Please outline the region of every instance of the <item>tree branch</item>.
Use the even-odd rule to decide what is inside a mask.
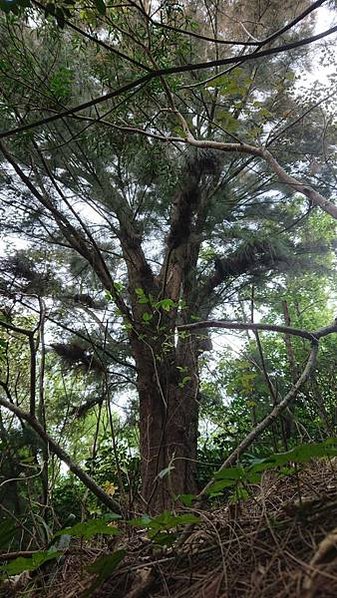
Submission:
[[[234,276],[239,276],[243,274],[251,274],[263,272],[273,266],[278,262],[285,260],[285,256],[280,251],[279,255],[274,251],[270,242],[255,240],[241,247],[231,255],[223,259],[217,258],[214,259],[215,270],[204,283],[201,288],[200,295],[201,300],[208,295],[229,277]]]
[[[36,409],[36,349],[34,335],[36,331],[27,330],[10,323],[0,319],[0,326],[8,331],[9,330],[18,334],[22,334],[28,338],[30,354],[30,415],[34,417]]]
[[[82,36],[107,50],[122,59],[132,64],[137,67],[142,69],[146,71],[152,70],[147,66],[141,63],[129,56],[121,52],[114,47],[106,43],[102,40],[91,35],[87,32],[83,30],[68,20],[64,19],[64,24],[75,31]],[[35,0],[32,0],[32,3],[43,12],[45,11],[45,7],[39,2]]]
[[[98,105],[121,95],[129,90],[134,89],[155,79],[168,76],[174,74],[178,74],[214,68],[225,65],[242,63],[251,60],[255,60],[280,53],[288,51],[292,49],[305,46],[324,38],[337,32],[337,25],[319,34],[300,40],[258,52],[254,52],[244,56],[239,56],[206,62],[171,67],[154,70],[149,73],[126,84],[113,91],[109,92],[98,97],[53,115],[46,117],[34,122],[14,128],[4,132],[0,133],[0,139],[13,136],[14,134],[33,129],[48,123],[54,122],[66,117],[71,116],[88,108]]]
[[[235,464],[241,456],[262,433],[266,429],[270,426],[289,405],[296,396],[300,388],[308,379],[316,364],[318,349],[318,344],[314,343],[311,350],[306,366],[301,375],[281,402],[276,405],[268,415],[254,428],[222,464],[217,473]],[[200,499],[205,495],[214,482],[214,478],[202,489],[197,498]],[[330,332],[337,332],[337,326],[336,329]]]
[[[207,149],[207,148],[227,152],[250,154],[250,155],[262,158],[270,167],[277,176],[280,182],[285,184],[293,190],[305,195],[313,204],[320,207],[336,219],[337,219],[337,207],[331,202],[314,189],[307,183],[302,183],[292,176],[288,174],[285,170],[277,161],[268,149],[254,146],[244,143],[229,143],[207,140],[201,140],[195,139],[191,132],[187,130],[185,125],[186,141],[191,145],[195,147]]]
[[[265,324],[261,323],[250,323],[236,322],[221,320],[210,320],[187,324],[177,325],[177,331],[189,331],[194,332],[199,329],[212,328],[217,328],[237,330],[246,330],[278,332],[303,338],[308,340],[313,343],[318,343],[319,339],[332,333],[337,332],[337,324],[333,324],[329,326],[311,332],[289,326]]]
[[[0,397],[0,405],[4,407],[28,423],[33,430],[37,433],[40,438],[56,456],[58,456],[69,468],[98,499],[110,509],[119,513],[121,512],[121,508],[118,502],[105,492],[83,469],[78,466],[64,450],[43,428],[33,415],[28,413],[4,398]]]
[[[15,159],[1,141],[0,143],[0,150],[3,154],[5,158],[11,165],[21,180],[33,195],[47,210],[51,214],[64,237],[68,241],[72,248],[80,254],[91,266],[104,286],[111,294],[116,304],[122,313],[131,321],[131,315],[127,306],[116,290],[112,279],[101,253],[95,244],[88,244],[87,240],[71,223],[62,212],[57,209],[50,198],[40,192],[24,172]]]

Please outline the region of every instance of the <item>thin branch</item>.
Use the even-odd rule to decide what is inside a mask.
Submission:
[[[319,34],[313,36],[255,53],[248,54],[243,57],[239,56],[206,62],[176,66],[155,70],[124,85],[115,90],[66,110],[27,124],[0,133],[0,139],[13,136],[14,134],[33,129],[42,125],[56,121],[107,101],[120,95],[132,89],[134,89],[154,79],[175,74],[179,74],[208,69],[229,64],[236,64],[248,61],[253,59],[255,60],[288,51],[297,48],[306,46],[337,32],[337,25]]]
[[[86,238],[71,223],[64,214],[57,209],[49,196],[41,193],[22,169],[12,154],[7,149],[0,141],[0,150],[11,165],[19,177],[40,204],[42,204],[53,217],[60,230],[73,249],[77,251],[92,267],[105,288],[110,292],[117,306],[127,319],[131,321],[131,315],[128,307],[116,290],[113,280],[100,251],[95,243],[93,247],[88,243]]]
[[[67,326],[67,325],[55,319],[49,314],[46,314],[46,319],[62,329],[92,345],[96,349],[98,349],[104,353],[110,359],[119,365],[130,369],[136,372],[136,366],[132,363],[121,359],[116,356],[104,346],[98,342],[76,330]],[[28,308],[35,312],[39,311],[33,306],[26,302],[21,298],[20,302],[23,306]],[[121,377],[126,378],[129,382],[134,384],[134,381],[128,378],[124,375],[118,372],[114,372],[114,374]],[[26,331],[23,329],[19,329],[16,331],[23,333]],[[0,323],[1,326],[1,320]]]
[[[36,349],[34,335],[29,335],[30,361],[30,415],[35,417],[36,407],[36,373],[37,375],[36,367]]]
[[[282,166],[277,161],[268,149],[251,145],[246,143],[230,143],[208,140],[197,140],[189,130],[186,122],[181,114],[177,114],[180,120],[183,124],[184,131],[186,136],[186,141],[192,146],[205,149],[208,148],[226,152],[249,154],[263,159],[270,167],[277,176],[279,181],[290,187],[293,190],[306,196],[314,205],[318,206],[337,220],[337,206],[323,196],[317,191],[312,188],[309,184],[300,182],[294,177],[288,174]]]
[[[88,488],[93,492],[102,503],[112,510],[120,513],[121,509],[119,503],[103,490],[83,469],[76,464],[66,452],[43,428],[36,418],[4,398],[0,397],[0,405],[7,409],[29,424],[31,428],[35,431],[43,442],[49,447],[50,451],[60,458],[69,468],[83,483]]]
[[[30,353],[30,414],[35,417],[36,403],[36,349],[34,335],[35,331],[24,329],[8,322],[0,320],[0,326],[8,331],[9,330],[18,334],[22,334],[28,338]]]
[[[144,70],[148,71],[152,70],[150,68],[127,55],[121,52],[114,47],[106,43],[102,40],[91,35],[87,32],[81,29],[74,24],[67,20],[63,21],[67,26],[75,31],[82,36],[100,46],[122,59]],[[32,0],[33,4],[37,7],[44,12],[45,8],[37,0]]]
[[[266,364],[262,345],[259,334],[260,333],[255,329],[254,333],[259,354],[260,358],[261,366],[261,370],[269,391],[274,406],[277,402],[277,391],[274,387],[269,375]],[[251,300],[251,323],[254,323],[254,312],[255,304],[254,306],[255,294],[255,290],[254,285],[252,285]]]
[[[240,457],[262,433],[266,429],[270,426],[289,405],[296,396],[300,388],[308,379],[316,364],[318,349],[318,344],[314,343],[313,345],[305,368],[301,375],[281,402],[276,405],[268,415],[254,428],[222,464],[217,473],[233,465],[237,462]],[[213,478],[202,490],[197,497],[198,499],[202,498],[215,480]],[[337,326],[335,331],[337,333]]]
[[[177,325],[177,331],[189,331],[194,332],[195,330],[209,328],[217,328],[237,330],[267,331],[274,332],[279,332],[285,334],[296,336],[306,339],[317,344],[319,339],[332,333],[337,332],[337,324],[322,328],[311,332],[289,326],[265,324],[261,323],[248,323],[219,320],[209,320],[188,324]]]
[[[9,483],[18,482],[25,482],[29,480],[34,479],[40,476],[42,472],[44,466],[43,464],[41,469],[36,473],[32,474],[28,476],[23,476],[17,477],[7,478],[2,482],[0,484],[0,488],[4,486]]]

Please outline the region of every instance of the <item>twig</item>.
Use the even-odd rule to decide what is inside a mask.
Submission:
[[[33,129],[48,123],[54,122],[82,111],[93,106],[100,104],[121,95],[129,90],[134,89],[152,80],[171,75],[214,68],[221,65],[242,63],[243,56],[236,56],[227,58],[205,62],[184,65],[180,65],[159,69],[146,74],[122,86],[115,90],[83,103],[63,111],[41,119],[0,133],[0,139],[13,136],[14,134]],[[319,34],[271,48],[258,52],[253,52],[244,56],[244,62],[258,59],[288,51],[295,48],[306,46],[337,32],[337,25],[326,30]]]

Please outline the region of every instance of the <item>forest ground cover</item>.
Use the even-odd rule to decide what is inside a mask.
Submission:
[[[85,569],[99,556],[112,550],[103,540],[73,545],[74,555],[69,549],[56,569],[52,565],[33,579],[22,575],[11,590],[7,588],[3,596],[37,597],[43,595],[47,598],[69,598],[89,595],[93,598],[151,598],[186,598],[192,596],[199,598],[280,597],[333,598],[337,591],[337,531],[336,526],[337,504],[337,463],[334,459],[314,460],[291,475],[280,475],[270,471],[264,474],[260,484],[252,488],[253,496],[248,500],[234,504],[193,511],[201,516],[201,520],[182,545],[163,550],[152,546],[144,530],[130,532],[113,541],[114,550],[127,546],[127,557],[109,579],[87,594],[94,576]]]

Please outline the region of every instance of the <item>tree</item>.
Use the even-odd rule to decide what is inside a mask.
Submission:
[[[82,349],[72,344],[73,359],[110,375],[111,363],[116,364],[111,379],[122,374],[138,387],[143,500],[150,509],[162,509],[171,504],[174,496],[195,490],[199,402],[200,358],[210,347],[209,333],[179,327],[204,319],[221,309],[221,315],[232,316],[231,303],[248,285],[263,286],[276,274],[317,265],[331,243],[310,238],[299,240],[296,227],[310,217],[314,205],[336,217],[337,208],[328,200],[334,175],[326,157],[334,154],[329,142],[334,126],[325,126],[324,153],[314,139],[327,90],[307,93],[300,106],[293,91],[298,69],[308,67],[307,44],[325,36],[312,36],[312,14],[322,1],[294,8],[289,1],[283,15],[276,11],[277,2],[259,3],[251,30],[239,18],[233,26],[219,4],[199,10],[188,3],[165,3],[158,11],[131,1],[128,7],[97,8],[46,8],[47,13],[55,15],[64,32],[55,26],[53,18],[39,22],[40,3],[34,2],[28,23],[21,15],[3,18],[1,33],[2,139],[0,147],[3,157],[1,187],[5,228],[28,239],[35,264],[24,262],[20,255],[7,261],[3,279],[3,293],[10,301],[23,291],[30,306],[34,310],[33,296],[52,298],[56,303],[48,318],[69,329],[63,310],[81,305],[85,315],[81,326],[69,326],[88,343]],[[303,162],[318,162],[321,176],[307,174],[302,181]],[[243,16],[252,4],[237,2]],[[228,33],[235,35],[235,42],[226,42]]]

